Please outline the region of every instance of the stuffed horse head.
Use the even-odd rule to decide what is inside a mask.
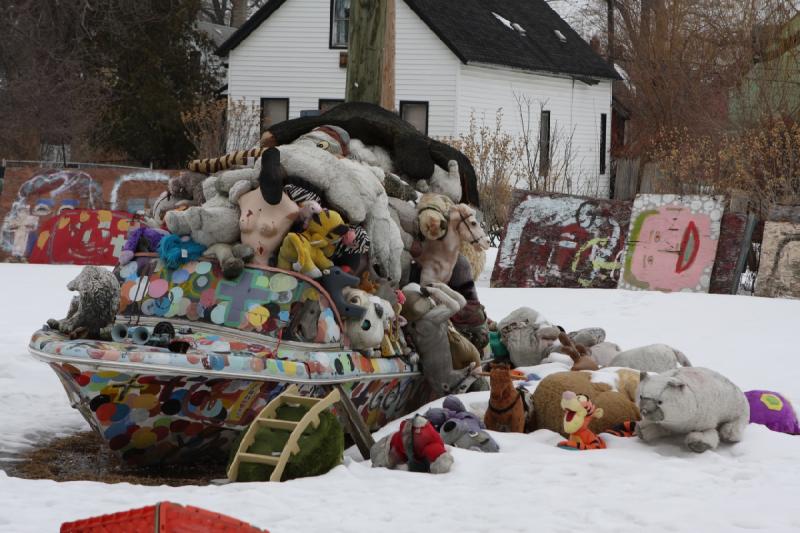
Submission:
[[[428,193],[422,195],[417,206],[417,218],[420,232],[426,240],[440,240],[447,234],[450,223],[450,212],[454,204],[448,197],[440,194]]]
[[[456,230],[462,242],[468,243],[477,251],[484,251],[488,250],[490,246],[490,241],[477,219],[475,210],[466,204],[456,204],[451,211],[451,221],[453,216],[452,212],[455,212],[456,222]]]

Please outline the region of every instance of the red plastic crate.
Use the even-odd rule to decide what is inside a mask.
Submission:
[[[153,506],[94,517],[72,522],[66,522],[61,525],[60,533],[255,533],[268,533],[268,531],[257,528],[229,516],[190,506],[184,506],[168,502],[160,502]]]

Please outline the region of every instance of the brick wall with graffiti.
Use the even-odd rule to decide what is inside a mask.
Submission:
[[[0,198],[0,261],[24,261],[40,263],[83,264],[114,264],[124,242],[128,227],[135,214],[148,208],[165,187],[169,177],[179,171],[108,168],[76,169],[57,169],[33,167],[11,167],[6,169],[3,189]]]

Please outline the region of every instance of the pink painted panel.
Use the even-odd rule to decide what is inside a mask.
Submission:
[[[685,196],[671,195],[641,194],[634,201],[622,275],[618,287],[633,290],[655,290],[667,292],[708,292],[720,233],[720,224],[724,208],[723,197],[689,195]]]

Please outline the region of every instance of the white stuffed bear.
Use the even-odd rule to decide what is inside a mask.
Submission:
[[[685,435],[685,443],[690,450],[699,453],[716,448],[721,441],[733,443],[741,440],[744,429],[749,422],[750,413],[749,404],[746,397],[740,389],[728,379],[714,371],[705,368],[692,367],[678,369],[652,376],[642,371],[637,392],[638,404],[642,419],[637,425],[635,432],[643,440],[649,442],[672,435]]]
[[[684,367],[692,367],[691,363],[683,353],[665,344],[653,344],[624,351],[619,353],[611,359],[607,366],[631,368],[639,371],[660,373],[678,368],[679,364]]]

